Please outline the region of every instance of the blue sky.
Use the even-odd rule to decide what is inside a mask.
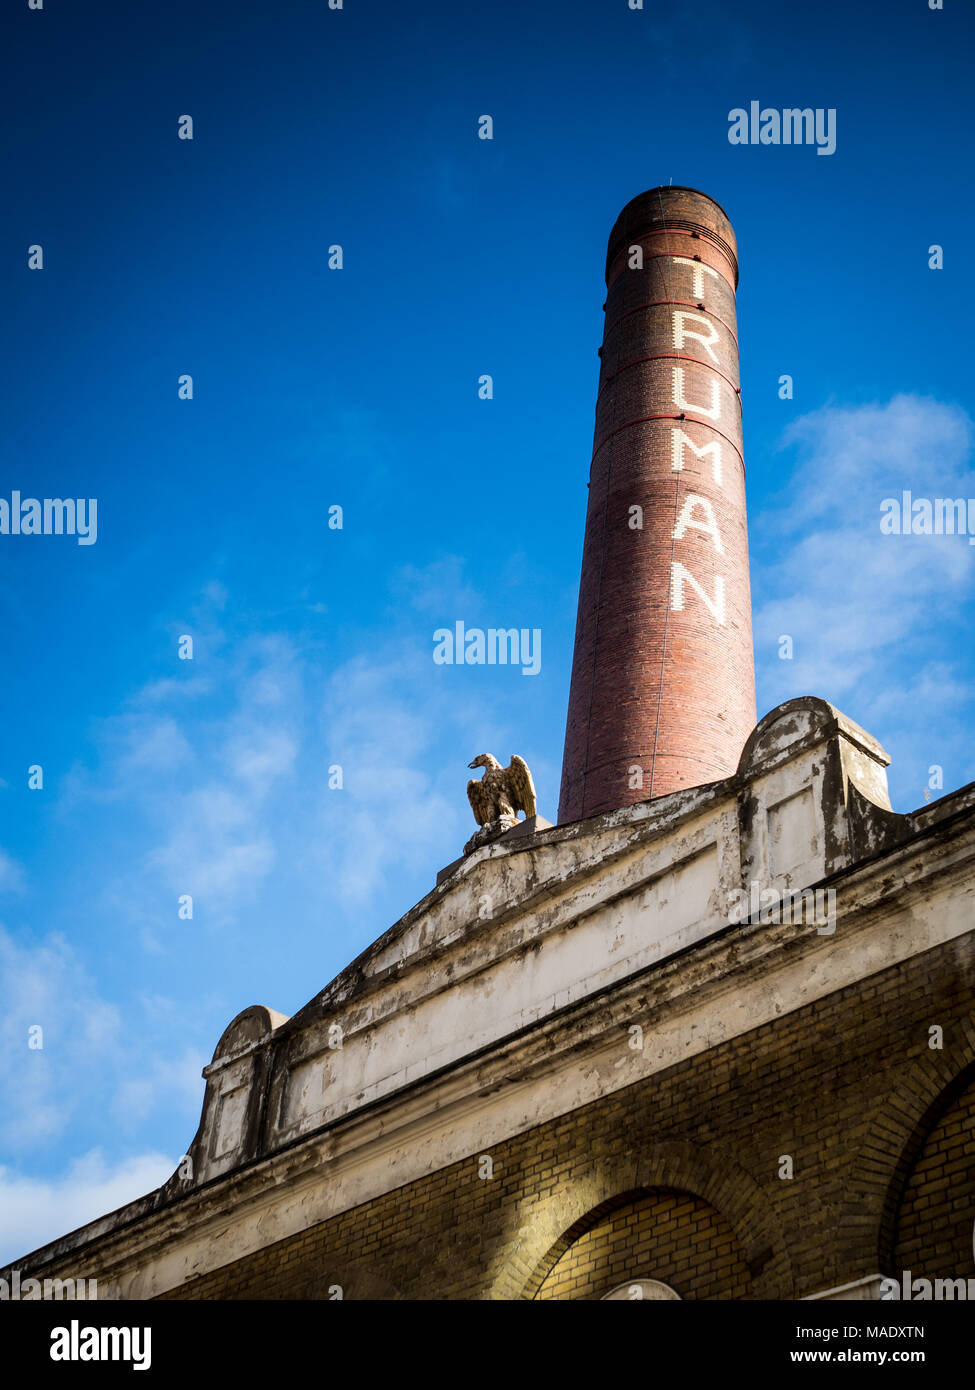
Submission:
[[[428,890],[471,832],[466,763],[482,750],[529,760],[543,813],[555,817],[593,423],[606,239],[620,207],[641,190],[670,181],[706,190],[728,210],[740,244],[739,316],[759,714],[797,693],[827,697],[886,745],[895,809],[922,804],[931,765],[942,766],[945,792],[972,780],[973,548],[964,537],[881,536],[879,502],[890,495],[973,497],[971,357],[970,12],[957,0],[934,13],[923,0],[627,7],[626,0],[475,5],[316,3],[7,8],[0,247],[6,367],[0,387],[1,495],[97,497],[98,541],[0,535],[0,608],[5,654],[0,719],[0,1258],[12,1257],[156,1185],[172,1171],[197,1127],[204,1065],[229,1019],[252,1002],[293,1013]],[[433,665],[433,629],[455,623],[542,629],[542,671]],[[730,145],[728,111],[750,104],[836,108],[837,149]],[[27,246],[44,246],[44,270],[27,270]],[[194,660],[177,660],[177,638],[194,636]],[[194,400],[176,398],[180,374],[193,374]],[[193,142],[176,138],[181,114],[194,116]],[[494,400],[477,399],[480,374],[494,377]],[[193,921],[176,915],[182,893],[194,895]],[[483,113],[494,117],[493,141],[475,136]],[[944,270],[928,269],[930,245],[944,246]],[[339,243],[345,268],[328,270],[327,247]],[[344,507],[342,531],[326,526],[331,504]],[[33,1024],[44,1027],[43,1051],[25,1045]],[[33,764],[44,767],[44,790],[27,789]],[[796,644],[792,662],[777,657],[783,633]],[[784,373],[794,377],[794,400],[777,395]]]

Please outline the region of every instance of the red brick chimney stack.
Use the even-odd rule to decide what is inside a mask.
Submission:
[[[708,196],[687,187],[661,187],[640,195],[625,206],[612,231],[607,255],[605,321],[559,813],[564,823],[723,778],[735,770],[744,743],[756,722],[735,297],[738,277],[735,236],[724,210]]]

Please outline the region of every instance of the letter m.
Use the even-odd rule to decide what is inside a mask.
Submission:
[[[812,109],[787,108],[782,111],[782,144],[813,144],[815,131],[815,117]]]
[[[956,1299],[966,1299],[967,1293],[967,1280],[962,1278],[954,1279],[934,1279],[934,1299],[938,1301],[952,1301]]]
[[[713,600],[681,562],[674,562],[671,567],[671,611],[678,612],[684,611],[684,584],[688,583],[719,625],[725,626],[724,578],[719,575],[715,575],[715,590]]]
[[[53,498],[44,500],[44,517],[43,526],[46,534],[75,534],[75,503],[74,499]]]
[[[721,443],[716,440],[699,448],[681,429],[675,428],[672,433],[672,471],[682,472],[684,465],[684,450],[689,447],[701,462],[707,455],[711,455],[714,480],[716,485],[722,486],[722,462]]]
[[[964,535],[966,531],[966,518],[967,508],[965,499],[948,499],[935,498],[934,503],[934,528],[935,534],[953,535],[957,534]]]
[[[518,660],[520,635],[518,629],[487,629],[487,664],[516,664]]]
[[[131,1360],[131,1329],[127,1327],[101,1327],[101,1359],[122,1360]]]

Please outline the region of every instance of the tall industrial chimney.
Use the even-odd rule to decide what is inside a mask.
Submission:
[[[745,740],[756,722],[735,296],[738,278],[735,237],[725,212],[712,199],[693,189],[670,186],[643,193],[625,206],[610,235],[606,267],[607,299],[559,812],[559,822],[572,821],[725,777],[735,770]]]

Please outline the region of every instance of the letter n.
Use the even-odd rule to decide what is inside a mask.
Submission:
[[[678,612],[684,611],[684,583],[689,584],[719,625],[725,626],[724,578],[720,575],[715,575],[715,590],[713,600],[681,562],[674,562],[671,567],[671,611]]]

